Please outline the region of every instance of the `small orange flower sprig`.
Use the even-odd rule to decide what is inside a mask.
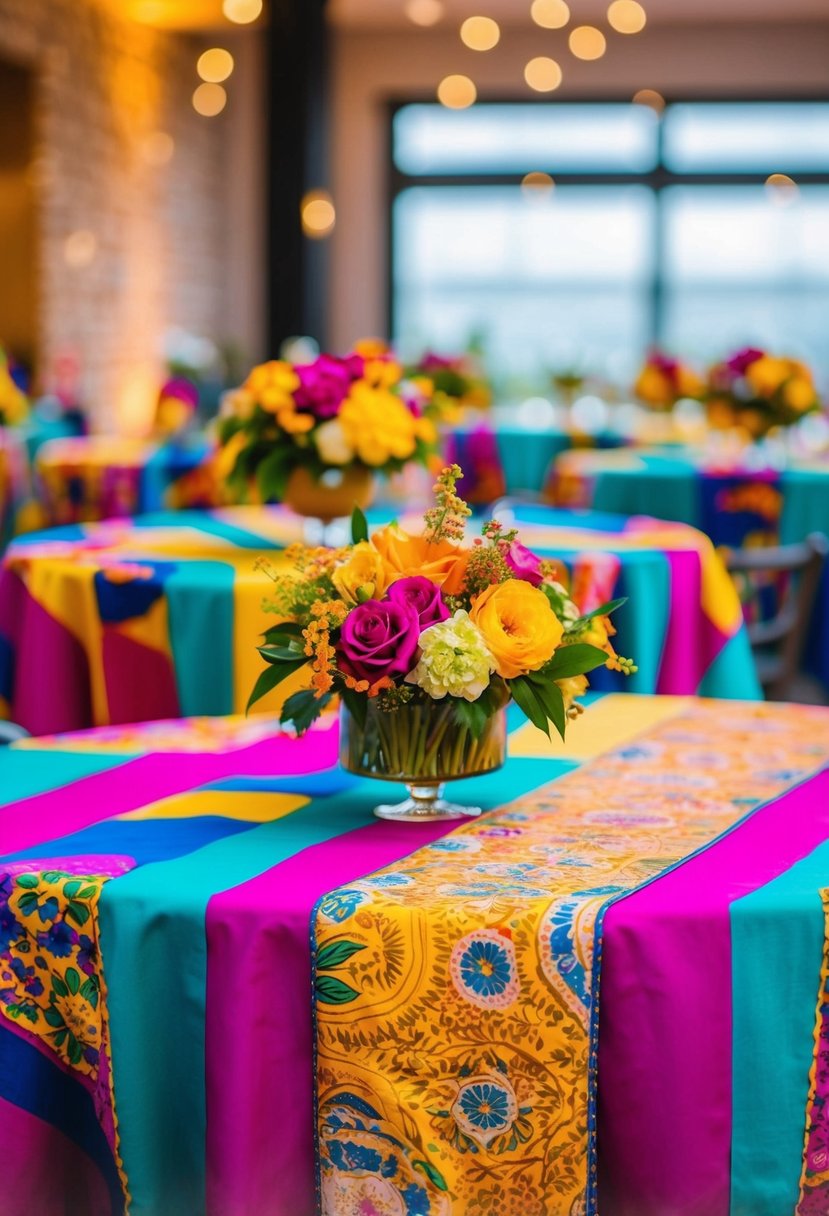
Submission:
[[[336,600],[325,602],[317,600],[311,606],[310,610],[312,618],[303,631],[303,637],[305,641],[304,654],[313,660],[311,664],[313,673],[311,683],[315,697],[319,700],[333,688],[336,652],[331,642],[331,631],[340,627],[348,613],[348,609],[342,601]]]
[[[443,541],[457,542],[463,539],[466,521],[471,514],[471,508],[456,492],[457,481],[462,477],[462,471],[456,463],[442,469],[433,487],[435,498],[435,505],[424,513],[424,539],[431,544],[437,544]]]

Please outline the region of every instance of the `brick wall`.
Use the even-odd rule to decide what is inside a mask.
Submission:
[[[226,237],[229,190],[223,168],[233,121],[232,108],[213,120],[197,116],[189,101],[197,79],[194,62],[204,43],[191,36],[158,32],[123,20],[90,0],[0,0],[0,56],[32,66],[37,80],[36,125],[38,150],[33,171],[39,197],[39,353],[41,367],[65,349],[76,352],[81,362],[83,391],[100,429],[140,430],[148,418],[160,371],[160,337],[170,325],[218,339],[233,336],[224,332],[227,319],[223,301],[228,274]],[[168,163],[157,163],[165,149],[159,131],[172,137],[175,149]],[[96,246],[90,260],[91,240],[77,236],[67,258],[67,236],[91,232]]]

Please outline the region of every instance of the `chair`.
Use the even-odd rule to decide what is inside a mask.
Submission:
[[[14,723],[0,720],[0,747],[7,745],[19,739],[29,737],[29,732],[22,727]]]
[[[769,700],[791,699],[829,546],[829,541],[822,533],[813,533],[803,543],[764,548],[747,548],[727,553],[726,564],[737,585],[746,615],[748,633],[754,654],[759,680]]]

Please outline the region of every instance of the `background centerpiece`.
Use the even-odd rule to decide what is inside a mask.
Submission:
[[[301,514],[329,520],[348,514],[355,502],[364,508],[371,501],[375,475],[399,472],[410,462],[427,463],[437,448],[436,405],[431,382],[426,378],[406,379],[402,367],[381,343],[363,342],[344,358],[323,354],[306,365],[274,360],[254,368],[241,388],[225,395],[219,427],[222,463],[230,488],[238,498],[284,502]]]
[[[435,505],[425,513],[423,533],[415,536],[393,523],[369,535],[363,514],[357,509],[352,519],[353,543],[341,549],[289,549],[289,573],[269,571],[275,585],[269,608],[282,619],[267,634],[259,652],[267,663],[250,698],[252,704],[296,671],[309,667],[311,688],[293,694],[284,704],[281,719],[305,731],[337,693],[341,699],[341,763],[352,772],[407,783],[411,796],[400,805],[375,808],[384,817],[409,819],[454,817],[479,811],[445,802],[441,796],[444,781],[491,771],[503,763],[506,752],[505,708],[511,700],[547,735],[552,725],[563,737],[568,719],[581,711],[575,700],[587,687],[586,673],[601,664],[630,672],[634,665],[613,653],[607,616],[621,601],[605,604],[583,618],[555,578],[555,563],[540,558],[495,520],[487,522],[473,544],[463,544],[468,507],[456,494],[459,466],[445,468],[435,486]]]
[[[772,355],[758,348],[746,347],[709,369],[706,402],[709,421],[716,428],[742,427],[752,438],[762,438],[772,427],[788,427],[820,408],[820,401],[809,367],[796,359]]]

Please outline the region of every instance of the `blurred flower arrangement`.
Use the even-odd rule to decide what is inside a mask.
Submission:
[[[741,426],[754,438],[760,438],[773,427],[792,425],[808,414],[820,409],[820,400],[809,368],[799,360],[772,355],[758,348],[746,347],[709,369],[706,393],[706,405],[710,424],[719,429]]]
[[[687,364],[660,351],[652,351],[647,357],[634,382],[634,394],[646,407],[658,411],[669,411],[680,400],[685,398],[700,399],[704,392],[704,382]]]
[[[4,351],[0,347],[0,427],[18,425],[26,421],[29,413],[29,404],[26,395],[18,386],[12,377],[7,357]]]
[[[192,380],[178,375],[167,380],[160,388],[153,426],[153,434],[160,439],[173,439],[181,436],[191,425],[196,417],[199,401],[199,391],[197,386]]]
[[[435,403],[451,422],[453,410],[488,408],[492,402],[492,392],[475,353],[470,351],[457,356],[442,356],[432,352],[426,352],[417,363],[407,369],[406,375],[417,383],[425,381],[429,382]]]
[[[364,507],[370,499],[373,474],[399,472],[410,462],[429,463],[437,444],[436,420],[441,410],[426,379],[408,379],[390,351],[378,342],[361,342],[344,358],[323,354],[305,365],[275,360],[255,367],[241,387],[224,396],[219,425],[222,469],[233,491],[244,499],[253,491],[261,501],[285,501],[307,514],[315,514],[314,502],[323,503],[326,485],[332,485],[331,472],[338,472],[348,498],[346,513],[355,502]]]
[[[614,653],[608,616],[622,601],[613,601],[582,617],[555,576],[557,567],[521,545],[516,532],[490,520],[471,546],[463,543],[468,507],[456,493],[459,466],[445,467],[434,486],[435,505],[425,512],[423,534],[414,536],[393,523],[370,536],[361,511],[352,515],[352,545],[337,549],[306,549],[298,545],[287,552],[291,572],[283,574],[264,566],[275,586],[267,608],[280,618],[258,650],[267,664],[251,695],[251,705],[291,675],[307,667],[312,685],[286,699],[280,719],[306,731],[337,693],[343,705],[342,762],[354,772],[425,785],[493,769],[503,762],[505,734],[502,710],[512,699],[538,728],[549,734],[551,724],[563,738],[567,721],[581,712],[576,700],[587,688],[586,673],[601,665],[630,673],[636,667]]]

